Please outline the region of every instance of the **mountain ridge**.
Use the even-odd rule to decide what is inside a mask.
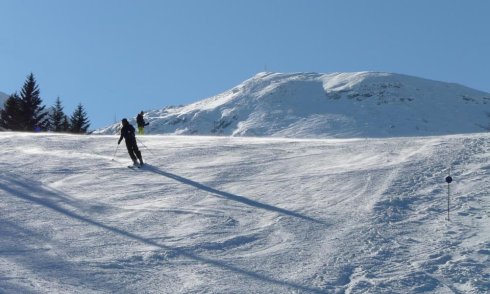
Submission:
[[[147,132],[152,134],[203,135],[277,137],[306,138],[392,137],[435,135],[482,132],[490,130],[490,94],[457,84],[430,80],[412,76],[390,73],[365,71],[348,73],[281,73],[263,72],[220,94],[188,105],[147,111],[145,119],[150,122]],[[116,124],[94,132],[101,134],[116,134],[119,126]],[[133,122],[135,118],[127,118]]]

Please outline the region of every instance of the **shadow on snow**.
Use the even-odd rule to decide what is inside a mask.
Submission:
[[[238,202],[257,208],[279,213],[289,216],[299,218],[304,220],[313,222],[318,224],[329,225],[323,221],[307,216],[301,214],[296,212],[273,206],[268,204],[263,203],[241,196],[218,190],[197,182],[168,172],[163,171],[158,168],[154,166],[146,165],[144,169],[152,172],[169,178],[175,180],[184,184],[189,185],[207,192],[220,196],[220,197]]]
[[[56,203],[53,199],[71,198],[70,196],[57,194],[39,184],[26,184],[27,180],[17,179],[12,177],[4,178],[4,180],[0,180],[0,189],[10,195],[33,203],[47,208],[78,221],[103,229],[136,241],[162,249],[177,252],[181,255],[196,261],[213,266],[268,283],[304,292],[317,293],[324,293],[321,289],[306,286],[287,281],[284,281],[242,268],[236,266],[225,262],[197,255],[192,252],[185,250],[179,250],[116,227],[107,225],[99,221],[93,220],[88,217],[69,210]],[[168,177],[213,193],[257,207],[279,212],[289,215],[317,222],[316,220],[302,216],[296,213],[253,201],[243,197],[234,195],[216,190],[184,178],[152,168],[152,171]]]

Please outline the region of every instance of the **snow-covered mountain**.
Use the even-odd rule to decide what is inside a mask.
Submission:
[[[310,138],[387,137],[454,134],[476,132],[484,132],[490,130],[490,94],[456,84],[434,81],[405,75],[375,72],[356,72],[354,73],[334,73],[330,74],[306,73],[283,74],[279,73],[260,73],[230,90],[216,96],[183,107],[169,107],[159,110],[148,111],[145,119],[150,122],[147,132],[153,134],[184,134],[242,136],[256,136]],[[119,125],[113,125],[95,132],[103,134],[112,134],[117,132]]]
[[[118,136],[83,136],[42,133],[37,134],[0,132],[1,161],[0,170],[0,293],[186,293],[306,293],[379,293],[490,294],[490,134],[468,134],[451,136],[367,139],[292,139],[183,136],[147,136],[141,149],[148,164],[144,169],[129,169],[125,166],[131,162],[126,150],[116,149]],[[451,184],[450,221],[447,221],[447,185],[444,180],[450,172],[454,180]]]

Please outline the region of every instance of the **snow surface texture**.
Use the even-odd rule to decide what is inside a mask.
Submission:
[[[116,153],[117,136],[84,136],[49,134],[24,134],[2,132],[0,136],[2,154],[0,184],[0,293],[424,293],[490,293],[490,134],[380,139],[328,139],[316,140],[182,136],[151,136],[139,138],[140,147],[149,165],[142,169],[128,169],[129,159],[122,143]],[[447,185],[444,181],[450,167],[454,180],[451,186],[451,220],[447,222]]]
[[[429,80],[405,75],[374,72],[357,72],[328,74],[308,73],[285,74],[275,73],[261,73],[228,91],[216,96],[183,107],[170,107],[159,110],[148,111],[145,117],[150,124],[145,131],[150,134],[213,135],[235,136],[307,138],[381,138],[411,136],[442,135],[481,132],[490,130],[490,94],[459,85]],[[119,129],[119,123],[95,132],[101,134],[116,134]],[[134,124],[134,118],[127,118]]]

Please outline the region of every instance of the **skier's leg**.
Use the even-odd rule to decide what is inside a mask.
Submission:
[[[139,160],[141,165],[143,165],[142,155],[141,152],[138,147],[136,142],[134,142],[133,148],[134,152]]]
[[[128,153],[134,164],[137,164],[136,157],[134,153],[133,146],[134,145],[130,143],[132,142],[126,141],[126,145],[128,152]]]
[[[137,154],[138,160],[139,158],[140,165],[141,165],[145,164],[143,162],[142,156],[140,151],[137,151],[136,156]]]

